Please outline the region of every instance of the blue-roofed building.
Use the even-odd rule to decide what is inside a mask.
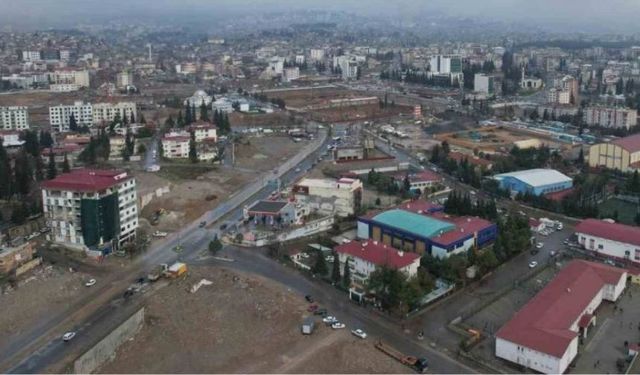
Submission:
[[[529,193],[537,196],[549,194],[571,189],[573,186],[573,182],[571,178],[553,169],[533,169],[500,174],[495,175],[494,179],[498,181],[502,189],[509,190],[512,194],[523,193],[521,194]]]
[[[497,226],[489,221],[475,217],[458,217],[450,216],[439,210],[424,210],[420,203],[410,203],[373,215],[358,217],[357,237],[361,239],[371,239],[404,251],[412,251],[421,255],[429,254],[435,257],[444,258],[454,254],[463,253],[473,248],[481,248],[493,242],[497,235]]]

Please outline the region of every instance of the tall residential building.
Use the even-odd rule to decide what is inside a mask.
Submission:
[[[21,106],[13,106],[9,107],[0,107],[0,129],[5,130],[24,130],[29,128],[29,118],[28,111],[27,107]]]
[[[325,56],[325,50],[323,49],[311,49],[310,52],[310,57],[312,61],[319,61],[324,60]]]
[[[494,94],[494,77],[481,73],[476,73],[474,76],[474,91],[481,93],[488,94]]]
[[[42,55],[40,50],[25,50],[23,51],[22,52],[22,59],[24,62],[28,62],[41,61],[42,59]]]
[[[429,65],[430,69],[430,73],[432,76],[439,77],[448,78],[451,83],[458,82],[462,82],[463,78],[462,65],[462,60],[460,56],[454,55],[438,55],[431,57]]]
[[[125,70],[117,74],[116,79],[116,84],[117,88],[125,88],[129,86],[133,85],[133,73]]]
[[[78,126],[84,126],[91,127],[93,124],[93,120],[92,105],[89,103],[84,103],[81,101],[77,101],[72,105],[60,105],[52,107],[49,107],[49,121],[53,131],[60,132],[65,132],[69,131],[69,122],[72,115],[75,119]]]
[[[78,249],[103,248],[107,251],[119,248],[125,242],[135,238],[138,220],[136,180],[125,171],[111,170],[76,169],[41,184],[44,215],[50,230],[49,239],[56,243]]]
[[[588,126],[600,126],[610,128],[624,128],[629,129],[632,127],[637,125],[637,110],[625,108],[607,107],[593,106],[587,108],[584,110],[583,119]]]
[[[50,74],[50,79],[53,85],[75,85],[78,89],[84,87],[89,87],[90,84],[89,73],[87,70],[79,70],[66,69],[62,70],[57,70],[51,73]]]
[[[121,120],[126,118],[129,123],[133,114],[134,119],[137,119],[137,112],[136,103],[132,102],[120,102],[118,103],[98,103],[92,105],[92,111],[93,125],[99,125],[108,123],[114,120],[118,116]]]

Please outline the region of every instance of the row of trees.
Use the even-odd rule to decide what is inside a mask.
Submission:
[[[109,135],[104,129],[99,131],[98,135],[95,137],[91,137],[89,142],[87,145],[79,155],[78,160],[88,165],[94,165],[98,163],[99,158],[105,161],[109,159],[110,152],[110,148]]]
[[[456,215],[463,215],[478,216],[492,221],[498,218],[497,207],[494,200],[485,201],[481,199],[477,199],[475,203],[473,203],[468,193],[466,194],[454,190],[449,193],[448,198],[444,205],[444,211],[449,214]]]
[[[437,78],[428,74],[424,71],[408,69],[404,71],[396,70],[384,71],[380,73],[380,79],[384,80],[401,81],[408,82],[406,83],[421,84],[426,86],[449,87],[458,87],[460,83],[456,80],[443,79]]]

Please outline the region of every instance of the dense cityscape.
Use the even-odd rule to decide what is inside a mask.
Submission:
[[[592,0],[559,2],[541,0],[539,7],[517,0],[442,2],[328,2],[322,5],[284,0],[150,3],[146,0],[103,5],[94,0],[26,1],[19,5],[0,0],[7,10],[0,21],[0,372],[11,373],[640,373],[640,318],[640,245],[640,35],[630,14],[640,14],[640,6],[618,0],[608,6]]]

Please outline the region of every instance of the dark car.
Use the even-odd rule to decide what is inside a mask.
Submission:
[[[205,222],[207,221],[202,221],[201,223],[200,221],[199,227],[201,228],[205,227],[207,223]]]
[[[225,224],[227,223],[223,224],[220,226],[220,230],[225,230],[227,228],[227,224]]]
[[[327,309],[323,308],[322,308],[315,311],[314,310],[314,315],[325,316],[328,314]]]
[[[305,298],[306,301],[310,303],[313,303],[314,301],[311,295],[306,295]]]

